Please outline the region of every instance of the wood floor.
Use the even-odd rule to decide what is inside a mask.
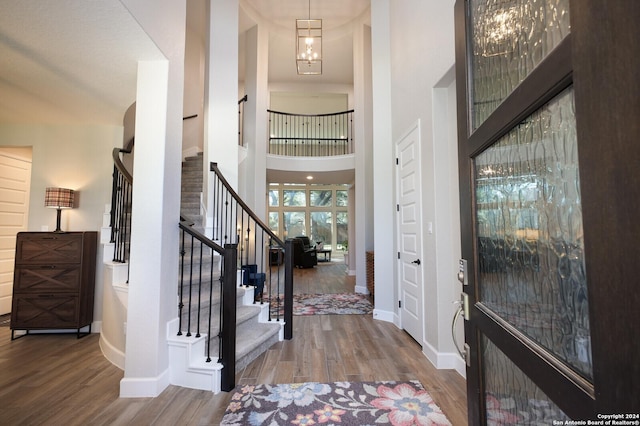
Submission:
[[[157,398],[119,398],[119,383],[124,373],[109,363],[101,354],[98,344],[98,334],[79,339],[71,335],[34,335],[11,341],[9,327],[0,327],[0,425],[218,425],[233,393],[219,394],[170,386]],[[435,370],[423,355],[419,346],[412,338],[392,324],[373,320],[371,315],[340,315],[336,316],[294,316],[294,339],[276,344],[237,375],[236,384],[352,381],[403,380],[417,379],[422,383],[454,425],[467,425],[465,381],[453,370]],[[295,285],[297,291],[308,293],[353,291],[354,279],[344,274],[344,264],[330,262],[309,270],[296,270]]]

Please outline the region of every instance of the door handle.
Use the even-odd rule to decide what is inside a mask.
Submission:
[[[417,259],[411,262],[411,263],[415,264],[420,265],[421,263],[420,259]]]

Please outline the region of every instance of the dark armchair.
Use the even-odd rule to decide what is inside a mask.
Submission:
[[[315,246],[311,246],[309,238],[305,236],[300,236],[292,239],[293,244],[293,248],[294,266],[300,268],[307,268],[314,267],[317,263],[317,253]]]

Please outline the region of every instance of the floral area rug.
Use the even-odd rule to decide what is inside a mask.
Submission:
[[[306,315],[334,315],[357,314],[364,315],[373,313],[373,306],[366,295],[354,293],[342,293],[340,294],[294,294],[293,299],[293,315],[303,316]],[[272,315],[276,314],[279,307],[275,304],[271,304]],[[280,306],[280,315],[283,315],[283,310]]]
[[[406,382],[357,382],[313,383],[244,386],[232,396],[232,400],[226,411],[221,424],[226,426],[253,425],[275,426],[284,425],[328,425],[359,426],[387,424],[400,426],[419,425],[452,425],[418,381]]]

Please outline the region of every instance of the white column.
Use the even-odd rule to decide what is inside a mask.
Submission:
[[[395,232],[394,225],[395,221],[394,180],[394,158],[392,134],[391,72],[390,27],[389,16],[390,0],[376,0],[371,3],[372,47],[373,117],[373,184],[375,189],[374,204],[374,234],[376,301],[375,309],[385,316],[396,311],[398,297],[395,282]]]
[[[239,4],[238,0],[211,0],[209,12],[209,33],[207,63],[205,74],[205,121],[204,160],[205,176],[203,192],[207,210],[206,227],[212,227],[213,200],[209,198],[213,181],[209,166],[210,162],[216,162],[224,176],[234,189],[238,189],[238,114],[237,110],[238,92],[238,30]]]
[[[261,219],[266,219],[266,165],[268,121],[267,113],[268,103],[268,32],[263,25],[257,25],[247,31],[245,39],[246,44],[245,69],[245,92],[248,97],[244,111],[245,129],[244,138],[247,154],[244,177],[246,180],[243,193],[246,202]]]
[[[372,113],[371,48],[371,28],[364,24],[357,24],[353,37],[354,67],[354,129],[355,151],[355,190],[350,192],[355,196],[348,201],[353,205],[354,214],[350,214],[349,219],[350,228],[354,228],[353,238],[349,242],[349,271],[356,275],[356,282],[355,291],[359,293],[368,294],[366,283],[366,251],[374,249],[374,195]]]
[[[153,397],[159,395],[169,384],[169,363],[166,336],[167,323],[177,317],[178,237],[182,136],[186,0],[121,0],[162,52],[166,60],[142,61],[138,64],[136,103],[136,122],[130,265],[125,371],[120,387],[120,397]]]
[[[167,138],[168,77],[169,65],[168,61],[139,62],[138,77],[133,196],[128,311],[126,335],[125,375],[121,382],[121,397],[157,396],[169,383],[166,335],[167,314],[163,312],[166,302],[164,289],[177,286],[177,262],[175,254],[178,240],[164,233],[172,231],[163,229],[165,153],[163,143]],[[174,253],[169,264],[162,264],[171,242],[176,242],[170,250]]]

